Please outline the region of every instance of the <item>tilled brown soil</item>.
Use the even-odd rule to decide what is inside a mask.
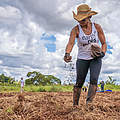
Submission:
[[[120,92],[113,92],[101,93],[97,93],[92,105],[87,106],[85,105],[85,101],[87,93],[83,92],[82,93],[80,99],[80,103],[78,107],[73,107],[72,104],[72,92],[41,92],[37,93],[33,92],[26,92],[21,95],[20,93],[0,93],[0,120],[120,120]]]

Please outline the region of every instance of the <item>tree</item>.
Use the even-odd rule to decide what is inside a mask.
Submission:
[[[108,84],[112,84],[115,85],[116,79],[113,79],[112,76],[108,76],[108,80],[104,83]]]
[[[0,82],[3,83],[10,83],[11,84],[15,81],[14,78],[6,76],[3,74],[1,74],[0,77]]]
[[[27,74],[28,80],[27,78],[25,82],[28,86],[29,83],[29,85],[31,84],[38,83],[35,85],[48,85],[57,84],[61,84],[61,83],[60,79],[57,78],[52,75],[44,75],[38,72],[34,71],[32,72],[28,72]]]

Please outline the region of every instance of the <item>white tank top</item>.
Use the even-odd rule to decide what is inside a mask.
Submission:
[[[78,47],[78,54],[77,58],[80,59],[89,60],[94,58],[92,57],[91,56],[91,43],[98,43],[99,41],[98,34],[96,29],[93,22],[92,24],[92,31],[90,35],[86,35],[83,31],[79,23],[79,26],[78,24],[79,30],[79,36],[77,41]]]

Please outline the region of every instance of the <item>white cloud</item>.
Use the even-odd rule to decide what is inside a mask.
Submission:
[[[79,1],[81,0],[72,1],[74,0],[69,0],[69,2],[65,0],[45,0],[43,1],[39,0],[36,2],[33,0],[15,0],[15,2],[10,2],[13,0],[2,0],[0,3],[0,24],[1,22],[0,29],[0,68],[1,72],[20,78],[20,76],[25,76],[28,71],[36,70],[45,74],[52,74],[64,81],[65,77],[68,72],[68,68],[64,68],[65,64],[63,60],[66,45],[69,39],[69,35],[72,28],[77,22],[73,19],[72,14],[72,10],[76,11],[76,7],[81,3],[88,3],[94,10],[99,12],[99,15],[93,16],[92,20],[100,24],[105,32],[106,39],[108,44],[113,47],[112,51],[112,55],[107,53],[103,60],[103,64],[102,71],[99,78],[106,79],[108,75],[111,75],[118,79],[120,78],[118,73],[120,73],[120,61],[119,63],[120,55],[120,45],[119,41],[120,37],[119,31],[120,24],[119,22],[120,10],[119,6],[120,4],[119,0],[113,1],[109,2],[109,0],[103,1],[105,0],[97,1],[85,0]],[[51,53],[47,51],[45,45],[49,41],[45,39],[40,39],[44,32],[47,36],[54,35],[56,38],[55,45],[56,43],[56,52]],[[77,45],[76,43],[71,53],[73,60],[74,66],[76,61],[77,53]]]
[[[41,2],[40,0],[36,2],[33,1],[35,0],[23,0],[25,1],[21,1],[21,2],[26,10],[33,14],[35,17],[35,19],[34,20],[39,23],[39,25],[45,29],[46,31],[53,32],[51,31],[56,32],[62,32],[66,31],[66,30],[71,28],[74,24],[72,16],[72,12],[71,10],[77,5],[75,4],[81,3],[85,0],[80,1],[76,0],[77,1],[69,0],[69,2],[68,2],[65,0],[56,0],[48,1],[50,0],[45,0]]]
[[[4,63],[2,62],[4,61],[0,60],[0,64]]]
[[[0,17],[4,19],[10,19],[8,18],[12,19],[10,18],[15,19],[20,19],[21,18],[21,14],[20,10],[14,7],[7,5],[9,6],[4,7],[0,7],[0,14],[1,12]]]

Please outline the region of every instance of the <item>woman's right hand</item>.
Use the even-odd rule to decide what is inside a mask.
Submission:
[[[64,61],[68,63],[69,62],[71,62],[72,56],[70,56],[70,53],[66,53],[65,52]]]

